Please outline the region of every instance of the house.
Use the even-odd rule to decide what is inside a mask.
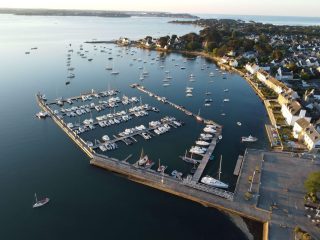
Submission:
[[[280,94],[281,92],[289,90],[289,88],[284,84],[268,74],[267,72],[261,69],[257,72],[257,77],[260,81],[273,90],[277,93]]]
[[[285,104],[287,104],[294,100],[299,98],[299,95],[294,91],[290,88],[288,88],[290,89],[282,92],[278,95],[278,99],[277,99],[280,105]]]
[[[277,73],[276,78],[281,81],[286,80],[293,80],[293,72],[288,69],[283,67],[279,67],[277,71]]]
[[[300,103],[295,100],[294,100],[287,103],[283,103],[281,106],[281,112],[286,121],[287,124],[291,126],[294,126],[294,124],[297,120],[301,118],[305,118],[310,121],[312,119],[306,117],[306,110],[302,109]]]
[[[319,67],[319,63],[316,58],[308,58],[306,61],[307,66],[310,67]]]
[[[297,139],[302,140],[309,150],[318,149],[320,148],[320,135],[316,130],[314,126],[305,118],[301,118],[295,122],[293,129],[293,136]]]
[[[256,53],[253,51],[247,51],[249,52],[245,52],[242,56],[244,57],[242,58],[251,59],[256,57]]]
[[[247,63],[245,66],[245,68],[249,73],[253,75],[257,73],[257,72],[260,68],[258,65],[254,64]]]
[[[220,60],[221,63],[224,64],[228,63],[229,61],[229,57],[225,56],[223,56]]]
[[[238,61],[234,59],[232,59],[229,61],[229,65],[233,67],[238,67]]]

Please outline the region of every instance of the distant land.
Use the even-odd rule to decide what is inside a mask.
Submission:
[[[93,10],[76,10],[54,9],[28,9],[6,8],[0,8],[0,14],[12,14],[16,15],[37,16],[85,16],[108,17],[122,17],[120,18],[137,16],[138,17],[162,17],[181,18],[185,18],[196,19],[199,17],[186,13],[180,13],[158,12],[153,12],[131,11],[115,11]]]

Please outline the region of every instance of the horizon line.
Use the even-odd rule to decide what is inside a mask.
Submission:
[[[270,15],[250,14],[230,13],[219,13],[207,12],[203,13],[195,12],[179,12],[150,10],[118,10],[98,9],[87,9],[67,8],[40,8],[42,7],[36,8],[31,8],[21,7],[23,8],[15,7],[1,7],[0,5],[0,9],[4,9],[29,10],[66,10],[73,11],[71,10],[82,11],[100,11],[121,12],[146,12],[153,13],[151,12],[160,13],[183,14],[188,14],[197,16],[198,15],[225,15],[232,16],[230,15],[239,16],[251,16],[272,17],[287,17],[308,18],[319,18],[320,20],[320,16],[314,16],[294,15]]]

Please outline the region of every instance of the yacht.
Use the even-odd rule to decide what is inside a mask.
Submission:
[[[210,143],[207,142],[202,140],[198,140],[200,141],[196,141],[196,144],[200,146],[208,146]]]
[[[210,176],[206,176],[201,179],[201,182],[207,185],[214,187],[223,188],[225,189],[229,187],[228,184],[224,183],[220,180],[221,173],[222,159],[222,155],[220,158],[218,174],[218,179],[216,179]]]
[[[41,200],[39,200],[38,201],[37,196],[35,192],[35,203],[33,204],[33,208],[36,208],[41,207],[46,204],[51,200],[48,198],[47,197]]]
[[[237,122],[237,125],[240,126],[243,124],[241,122]]]
[[[201,180],[201,182],[207,185],[219,188],[228,188],[228,184],[226,184],[214,178],[207,175],[208,176],[203,177]]]
[[[206,127],[202,130],[206,133],[216,133],[216,130],[215,129],[208,127]]]
[[[213,77],[214,75],[213,71],[212,73],[211,71],[209,74],[210,77]]]
[[[224,89],[224,92],[228,92],[230,90],[228,89]]]
[[[163,86],[165,87],[170,86],[170,83],[164,83]]]
[[[243,142],[255,142],[259,139],[250,135],[247,137],[242,137],[241,140]]]
[[[226,99],[223,100],[223,102],[229,102],[230,100],[226,98]]]
[[[37,117],[41,119],[41,118],[45,118],[49,116],[49,113],[48,112],[44,112],[40,111],[40,112],[36,114]]]

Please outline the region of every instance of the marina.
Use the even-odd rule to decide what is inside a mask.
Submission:
[[[51,117],[68,135],[90,158],[90,164],[116,172],[124,175],[128,177],[132,180],[191,200],[199,202],[205,205],[217,208],[225,211],[229,211],[236,214],[263,222],[267,221],[269,215],[262,212],[257,211],[245,204],[239,204],[239,202],[235,201],[235,196],[233,192],[209,186],[198,182],[205,167],[208,162],[217,142],[217,140],[221,130],[217,128],[217,131],[211,142],[198,167],[194,175],[189,175],[181,179],[176,178],[164,173],[158,172],[150,168],[146,168],[135,164],[131,164],[126,161],[128,159],[120,160],[97,153],[90,147],[69,128],[66,125],[61,119],[59,119],[43,100],[40,94],[36,95],[39,106],[44,111],[49,113]],[[239,194],[239,190],[237,189],[234,191]],[[129,135],[123,138],[132,137]],[[119,137],[117,141],[121,140]]]

